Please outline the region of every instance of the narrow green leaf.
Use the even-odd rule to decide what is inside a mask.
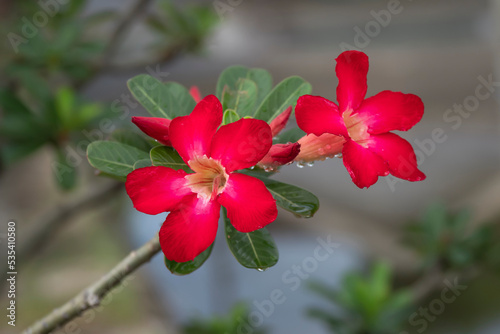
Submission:
[[[264,270],[275,265],[277,262],[279,257],[278,250],[269,232],[264,228],[248,233],[243,233],[236,230],[227,217],[227,213],[225,209],[222,209],[225,226],[226,240],[231,251],[238,262],[245,267],[260,270]]]
[[[152,148],[154,147],[153,142],[148,141],[145,137],[137,133],[127,129],[116,129],[111,135],[109,139],[113,141],[119,142],[127,145],[132,146],[141,150],[149,153]]]
[[[276,201],[277,205],[288,211],[293,213],[298,216],[306,218],[312,217],[319,208],[319,201],[317,197],[310,192],[299,187],[263,177],[255,176],[263,181],[270,192]]]
[[[133,171],[135,163],[140,160],[144,160],[149,158],[149,154],[135,147],[117,142],[109,141],[97,141],[90,144],[87,149],[87,158],[92,166],[107,174],[114,175],[120,177],[124,177]]]
[[[209,258],[213,248],[213,243],[203,252],[194,259],[195,260],[184,262],[177,262],[168,260],[165,256],[164,260],[165,264],[169,271],[173,274],[182,276],[189,274],[193,272],[203,265],[205,261]]]
[[[240,118],[240,116],[232,109],[227,109],[224,113],[223,119],[223,123],[222,124],[224,125],[238,121]]]
[[[158,146],[153,148],[150,152],[150,156],[153,166],[163,166],[171,168],[177,170],[181,169],[187,172],[192,172],[180,156],[173,148],[165,146]]]
[[[285,79],[276,86],[262,102],[255,112],[255,118],[270,122],[287,108],[287,107],[292,106],[294,107],[299,97],[306,94],[310,94],[312,90],[312,86],[303,79],[297,76],[293,76]]]
[[[55,180],[61,189],[65,190],[69,190],[73,188],[76,184],[77,178],[77,171],[75,167],[69,163],[64,153],[61,149],[57,149],[56,156],[56,160],[52,164],[52,168]]]
[[[56,110],[58,117],[62,125],[67,129],[69,129],[73,127],[75,112],[74,108],[75,104],[75,95],[73,91],[68,87],[63,87],[57,91],[55,98],[55,102]]]

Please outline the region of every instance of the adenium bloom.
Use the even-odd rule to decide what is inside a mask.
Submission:
[[[342,154],[344,163],[354,183],[360,188],[369,187],[375,183],[379,176],[387,176],[389,173],[396,177],[410,181],[421,181],[427,177],[418,169],[416,157],[412,147],[407,141],[390,131],[394,130],[407,131],[422,119],[424,106],[419,96],[398,92],[384,91],[372,97],[365,99],[367,88],[368,57],[364,53],[356,51],[345,51],[337,59],[336,71],[339,81],[337,92],[338,105],[322,97],[307,95],[300,97],[295,110],[298,126],[308,134],[300,140],[301,152],[296,158],[297,161],[312,161]]]
[[[264,158],[260,162],[259,160],[258,166],[264,169],[270,170],[274,169],[279,166],[287,164],[291,162],[296,158],[300,151],[300,144],[296,143],[289,143],[285,144],[274,144]],[[291,106],[286,109],[279,115],[269,124],[272,132],[273,137],[277,136],[285,127],[290,117],[292,110]]]
[[[221,205],[227,209],[228,217],[234,227],[241,232],[249,232],[262,228],[276,219],[277,209],[275,201],[263,182],[253,177],[235,172],[253,166],[266,155],[272,144],[271,129],[265,121],[253,119],[242,119],[233,123],[219,127],[223,116],[221,104],[215,96],[209,95],[199,102],[190,115],[174,118],[169,125],[169,140],[174,148],[194,173],[159,166],[142,168],[135,170],[127,176],[126,189],[136,209],[142,212],[154,215],[163,212],[170,212],[162,226],[159,233],[161,247],[167,259],[179,262],[184,262],[192,260],[210,246],[215,240]]]

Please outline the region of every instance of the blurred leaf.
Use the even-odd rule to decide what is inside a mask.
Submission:
[[[41,141],[27,141],[25,142],[10,142],[2,144],[0,148],[0,153],[3,164],[8,166],[30,154],[45,144],[45,142]]]
[[[182,159],[180,156],[173,148],[165,146],[158,146],[151,149],[150,154],[151,160],[154,166],[163,166],[171,168],[175,170],[181,169],[187,172],[192,172],[191,170]]]
[[[259,270],[261,271],[273,266],[277,263],[279,257],[278,250],[269,232],[264,228],[248,233],[243,233],[236,230],[227,217],[227,213],[225,208],[222,208],[225,225],[226,240],[231,251],[238,262],[245,267]]]
[[[144,160],[149,158],[148,153],[138,149],[138,148],[117,142],[109,141],[95,141],[90,144],[87,149],[87,156],[90,164],[104,173],[114,175],[118,177],[126,177],[129,173],[133,171],[135,163],[140,160]]]
[[[293,76],[283,80],[267,95],[255,112],[255,118],[270,122],[287,108],[290,106],[294,107],[299,97],[306,94],[310,94],[312,90],[311,84],[310,84],[303,79],[297,76]]]
[[[69,129],[73,128],[76,110],[75,109],[75,95],[72,89],[68,87],[62,87],[56,94],[55,99],[56,111],[62,124],[64,128]]]
[[[65,190],[69,190],[74,188],[76,184],[77,178],[77,171],[75,167],[70,164],[62,150],[59,147],[56,151],[56,160],[52,164],[52,168],[54,175],[55,180],[61,189]]]
[[[203,252],[199,255],[192,261],[182,262],[181,263],[168,260],[165,256],[164,261],[166,266],[171,273],[176,275],[180,275],[180,276],[189,274],[193,272],[203,265],[210,255],[213,248],[213,243]]]

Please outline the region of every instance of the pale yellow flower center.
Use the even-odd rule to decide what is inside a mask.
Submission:
[[[352,115],[353,111],[352,110],[348,110],[343,113],[343,118],[350,137],[359,144],[363,146],[367,146],[367,140],[369,139],[369,135],[367,126],[357,117]]]
[[[187,175],[186,178],[191,191],[198,194],[198,196],[207,200],[212,200],[223,191],[229,178],[229,176],[220,162],[206,156],[198,157],[189,161],[189,166],[195,173]]]

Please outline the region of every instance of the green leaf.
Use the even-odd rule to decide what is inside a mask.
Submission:
[[[306,218],[312,217],[319,208],[319,201],[317,197],[310,192],[299,187],[262,177],[256,176],[263,181],[266,186],[276,201],[276,204],[286,210],[293,213],[298,216]]]
[[[171,118],[188,115],[192,112],[196,104],[188,89],[181,85],[175,82],[168,82],[164,84],[167,89],[168,93],[167,100],[167,111]]]
[[[158,146],[153,148],[150,152],[150,156],[153,166],[163,166],[171,168],[177,170],[181,169],[187,172],[192,172],[180,156],[173,148],[165,146]]]
[[[143,159],[145,160],[140,160],[135,163],[133,167],[134,171],[136,169],[147,167],[153,166],[152,165],[152,163],[150,159]]]
[[[210,255],[213,248],[213,243],[203,252],[194,259],[195,260],[184,262],[177,262],[168,260],[165,256],[164,262],[166,266],[171,273],[176,275],[180,275],[180,276],[189,274],[193,272],[203,265]]]
[[[230,249],[234,256],[240,264],[247,268],[256,269],[261,271],[273,266],[277,263],[279,257],[278,250],[269,232],[264,228],[248,233],[243,233],[236,230],[228,219],[226,210],[223,208],[223,215],[225,226],[226,240]]]
[[[257,88],[256,84],[252,81],[248,79],[241,79],[237,82],[237,86],[236,90],[233,90],[228,87],[224,90],[222,100],[223,110],[232,109],[241,117],[253,116],[253,111],[255,107],[257,99]]]
[[[52,164],[52,168],[54,175],[54,177],[61,189],[65,190],[69,190],[73,188],[76,184],[77,178],[77,171],[75,167],[69,163],[65,156],[64,151],[58,148],[56,154],[56,160]]]
[[[224,113],[223,119],[223,123],[222,124],[224,125],[238,121],[240,118],[240,116],[232,109],[227,109]]]
[[[294,107],[299,97],[306,94],[310,94],[312,90],[312,86],[303,79],[297,76],[293,76],[283,80],[270,92],[257,109],[254,117],[265,121],[270,122],[287,108],[290,106]]]
[[[272,78],[269,72],[263,69],[255,68],[251,69],[241,66],[230,66],[223,71],[219,77],[216,89],[216,95],[222,102],[223,98],[223,92],[228,91],[238,91],[239,87],[238,85],[241,80],[247,79],[256,85],[256,96],[253,108],[259,106],[263,99],[268,95],[272,88]],[[253,115],[253,109],[251,113],[244,114],[239,113],[241,117]]]
[[[109,141],[97,141],[90,144],[87,149],[87,156],[90,164],[94,167],[105,173],[120,177],[126,177],[129,173],[133,171],[135,163],[140,160],[144,160],[149,158],[149,154],[135,147],[117,142]]]
[[[263,69],[257,68],[250,69],[246,77],[251,80],[256,84],[258,91],[258,95],[256,103],[256,107],[259,106],[264,99],[270,92],[272,89],[272,85],[273,83],[271,74],[267,71]]]
[[[74,109],[75,103],[75,95],[73,91],[68,87],[63,87],[57,91],[55,98],[55,102],[56,110],[58,117],[62,125],[67,129],[73,128],[73,123],[75,111]]]
[[[164,84],[150,75],[142,74],[130,79],[127,84],[134,97],[153,117],[161,117],[171,119],[175,117],[189,114],[194,108],[196,104],[194,100],[189,93],[188,89],[178,83],[170,82]]]
[[[221,101],[223,96],[223,91],[226,86],[232,90],[236,90],[237,82],[242,78],[247,78],[248,68],[241,66],[235,65],[237,66],[231,66],[225,69],[220,75],[217,83],[216,90],[216,95]]]
[[[288,130],[287,130],[279,134],[273,141],[274,144],[279,144],[279,143],[283,144],[290,143],[294,143],[298,141],[301,138],[307,134],[304,131],[299,128],[293,128]]]
[[[143,136],[130,130],[124,129],[118,129],[113,132],[110,137],[110,140],[122,143],[127,145],[132,146],[148,153],[155,146]]]

